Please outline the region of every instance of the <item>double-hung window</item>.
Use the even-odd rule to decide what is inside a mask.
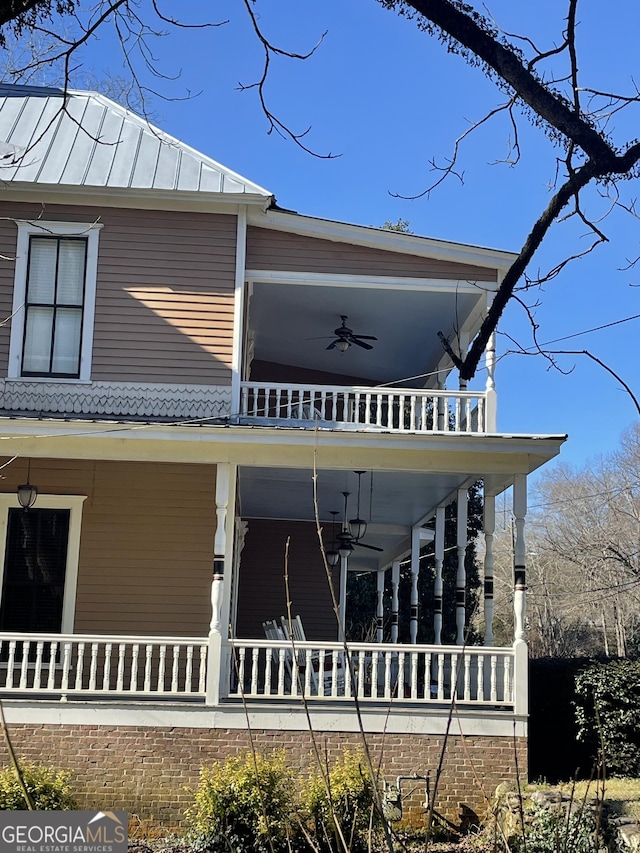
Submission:
[[[95,224],[40,222],[19,222],[9,367],[9,378],[39,378],[89,381],[90,377],[97,264],[97,246],[99,226]]]

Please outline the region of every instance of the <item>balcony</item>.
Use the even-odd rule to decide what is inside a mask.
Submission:
[[[443,391],[372,387],[288,384],[263,382],[243,382],[241,387],[240,418],[242,422],[280,426],[309,427],[319,426],[325,428],[429,434],[437,433],[462,434],[490,432],[487,392],[467,391]]]

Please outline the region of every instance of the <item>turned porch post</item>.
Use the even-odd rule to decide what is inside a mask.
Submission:
[[[412,528],[411,549],[411,586],[410,609],[410,640],[412,644],[417,644],[418,618],[418,580],[421,536],[419,527]]]
[[[496,337],[495,332],[490,336],[485,353],[485,362],[487,370],[487,375],[485,393],[486,404],[485,407],[485,422],[484,431],[488,433],[493,433],[497,432],[497,395],[495,383],[496,347]]]
[[[211,590],[211,617],[208,648],[206,694],[206,705],[217,705],[228,689],[229,674],[227,670],[228,656],[223,646],[224,641],[228,641],[228,628],[230,603],[229,584],[225,579],[230,577],[233,554],[233,512],[229,515],[229,507],[234,505],[235,495],[236,466],[225,463],[217,465],[216,474],[216,528],[214,544],[213,576]]]
[[[377,571],[377,601],[376,624],[376,638],[378,643],[382,643],[384,639],[384,605],[383,600],[384,592],[385,570],[383,569]]]
[[[495,526],[495,496],[484,494],[484,504],[483,523],[485,543],[484,570],[484,615],[485,621],[484,644],[491,647],[494,643],[493,628],[494,606],[494,562],[493,545]]]
[[[468,514],[467,503],[467,489],[458,489],[457,498],[457,564],[456,587],[456,624],[457,630],[456,645],[464,645],[465,620],[466,616],[465,608],[466,598],[466,578],[465,557],[467,542],[467,518]]]
[[[391,576],[392,588],[391,619],[391,642],[395,644],[398,642],[398,621],[399,599],[398,595],[400,574],[400,560],[395,560],[392,565],[392,578]]]
[[[526,573],[524,528],[527,508],[526,475],[518,474],[514,476],[513,495],[513,511],[515,527],[514,556],[514,645],[515,667],[515,713],[527,714],[527,647],[525,639],[526,601]]]
[[[440,645],[442,641],[443,599],[443,575],[445,524],[445,506],[439,506],[436,510],[435,533],[435,568],[434,591],[434,643]]]

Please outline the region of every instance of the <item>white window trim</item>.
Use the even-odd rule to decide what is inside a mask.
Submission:
[[[53,509],[70,510],[65,583],[63,602],[61,634],[73,633],[74,626],[80,543],[82,508],[87,496],[78,496],[39,494],[34,509]],[[9,508],[21,508],[16,494],[9,494],[0,494],[0,596],[2,591],[8,528]]]
[[[86,274],[83,313],[83,331],[80,355],[80,376],[76,379],[66,380],[73,382],[89,382],[91,374],[91,361],[93,344],[99,232],[102,227],[101,223],[92,223],[16,220],[18,231],[16,253],[8,371],[7,379],[21,379],[22,355],[25,321],[25,307],[30,237],[35,235],[46,236],[72,236],[87,238]],[[57,381],[54,377],[42,376],[41,381]]]

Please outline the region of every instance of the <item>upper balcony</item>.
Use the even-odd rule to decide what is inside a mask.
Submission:
[[[495,412],[486,410],[495,400],[486,392],[464,391],[436,391],[392,388],[369,386],[307,385],[261,382],[243,382],[241,386],[240,421],[266,425],[385,431],[407,433],[485,433],[491,431],[490,425],[495,422]]]

